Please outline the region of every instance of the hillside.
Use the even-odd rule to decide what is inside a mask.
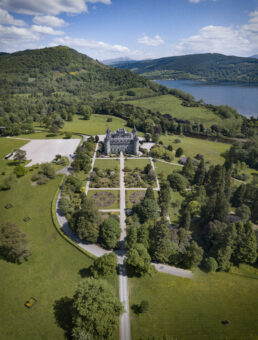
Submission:
[[[142,75],[150,79],[167,79],[171,78],[178,79],[195,79],[213,81],[230,81],[253,82],[258,82],[258,60],[254,58],[247,58],[231,56],[227,56],[220,54],[209,54],[196,54],[162,58],[158,59],[140,61],[132,63],[123,63],[114,65],[118,68],[123,69],[129,69],[135,73]]]
[[[10,54],[4,54],[0,56],[0,79],[2,85],[0,89],[2,95],[5,95],[7,88],[13,93],[27,93],[47,90],[53,92],[57,90],[73,92],[83,91],[89,93],[113,89],[150,86],[150,83],[143,78],[135,75],[129,71],[114,69],[104,65],[93,59],[70,48],[62,46],[57,47],[23,51]]]

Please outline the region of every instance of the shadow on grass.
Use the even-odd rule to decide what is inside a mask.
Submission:
[[[54,309],[54,313],[57,325],[65,331],[65,338],[70,340],[72,337],[71,335],[73,326],[72,321],[72,305],[73,301],[71,298],[67,297],[63,297],[55,301],[53,309]]]
[[[91,270],[89,266],[88,268],[84,268],[79,270],[79,272],[78,272],[81,277],[84,278],[92,276]]]

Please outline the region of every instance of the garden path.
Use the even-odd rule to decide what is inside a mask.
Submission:
[[[96,145],[92,160],[91,168],[89,174],[86,184],[85,194],[87,195],[89,188],[90,184],[90,180],[91,176],[93,170],[96,157],[96,155],[98,148],[99,143],[96,143]]]

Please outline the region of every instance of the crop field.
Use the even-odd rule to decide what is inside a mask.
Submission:
[[[234,268],[231,273],[212,273],[208,274],[198,271],[192,280],[175,277],[166,274],[158,273],[154,277],[134,278],[129,279],[130,291],[130,305],[138,304],[144,300],[149,301],[149,310],[146,314],[135,315],[131,309],[131,317],[132,337],[136,340],[168,337],[168,339],[201,340],[236,339],[257,339],[258,330],[257,309],[257,299],[253,298],[258,295],[258,287],[257,283],[258,275],[258,270],[254,268],[242,265],[240,269]],[[224,320],[228,320],[230,324],[224,325],[221,323]]]
[[[150,109],[155,112],[159,111],[163,114],[170,114],[171,117],[193,121],[197,121],[204,124],[205,126],[209,126],[217,123],[221,123],[222,121],[219,117],[209,110],[203,107],[186,107],[181,105],[182,101],[174,96],[170,95],[163,95],[158,97],[152,97],[130,101],[130,104],[148,109]]]

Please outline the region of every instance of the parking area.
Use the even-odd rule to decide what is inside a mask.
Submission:
[[[26,159],[32,161],[26,166],[31,166],[35,164],[40,163],[50,162],[54,159],[57,154],[64,156],[68,156],[71,154],[73,154],[80,142],[80,139],[61,139],[45,140],[32,140],[21,148],[21,149],[26,151]]]

